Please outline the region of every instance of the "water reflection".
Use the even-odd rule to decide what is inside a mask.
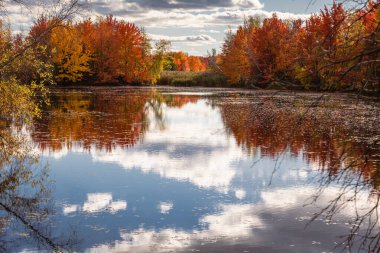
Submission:
[[[79,225],[79,233],[86,238],[78,250],[92,252],[114,251],[157,252],[201,250],[207,252],[239,251],[258,252],[312,252],[331,251],[339,242],[338,235],[350,234],[352,221],[357,215],[355,204],[362,209],[369,206],[368,198],[343,199],[344,207],[332,217],[327,207],[347,188],[347,178],[364,186],[360,191],[364,196],[377,195],[380,147],[376,139],[378,135],[379,109],[377,102],[367,101],[363,103],[345,96],[329,96],[236,92],[220,90],[204,93],[180,93],[172,90],[99,88],[55,93],[52,106],[40,121],[36,121],[30,133],[33,141],[53,168],[52,173],[57,185],[55,192],[56,207],[62,210],[55,225],[64,231],[70,223]],[[307,229],[303,230],[310,220],[316,220]],[[303,206],[313,200],[319,200],[311,205]]]
[[[73,148],[74,143],[78,144],[84,149],[89,149],[93,147],[111,152],[114,147],[130,147],[135,145],[142,138],[147,130],[149,124],[148,111],[155,116],[155,123],[164,128],[163,110],[162,106],[175,107],[179,108],[188,103],[197,101],[197,97],[179,97],[169,96],[164,99],[159,93],[154,90],[143,92],[138,92],[131,90],[125,92],[102,90],[100,89],[95,92],[82,92],[78,91],[57,93],[53,95],[51,108],[49,110],[49,114],[42,119],[37,121],[32,132],[32,138],[38,143],[41,150],[48,149],[54,151]]]
[[[32,133],[32,139],[38,140],[39,148],[43,150],[48,149],[54,151],[58,151],[65,148],[71,149],[76,141],[85,149],[90,149],[92,145],[99,149],[105,149],[110,152],[115,146],[124,147],[134,146],[142,136],[147,126],[145,107],[148,97],[143,94],[139,96],[134,96],[134,94],[115,96],[106,93],[96,94],[92,94],[76,92],[67,92],[69,93],[57,94],[52,100],[53,104],[51,108],[50,114],[45,117],[34,125],[34,129]]]
[[[21,134],[14,133],[9,126],[0,128],[0,251],[5,252],[11,252],[24,247],[25,243],[29,243],[42,250],[47,250],[57,252],[70,248],[77,243],[77,238],[73,237],[71,231],[60,231],[61,235],[57,235],[51,227],[51,219],[54,215],[55,210],[51,204],[51,191],[48,172],[48,168],[41,166],[38,162],[38,156],[32,152],[29,146],[24,140],[25,136]]]
[[[264,155],[276,157],[287,151],[294,155],[298,155],[302,153],[307,161],[316,163],[322,168],[328,168],[333,175],[341,166],[344,158],[353,158],[356,166],[365,165],[362,169],[367,174],[379,167],[379,161],[376,157],[379,152],[379,147],[375,141],[379,131],[377,126],[379,118],[379,110],[376,104],[365,104],[349,105],[350,101],[338,100],[327,95],[313,98],[308,96],[268,97],[255,97],[255,106],[249,103],[233,104],[224,102],[221,106],[221,111],[227,131],[234,136],[239,145],[243,146],[247,151],[253,153],[258,150]]]
[[[311,216],[311,211],[300,210],[300,206],[315,190],[311,188],[305,188],[302,193],[292,189],[263,192],[263,201],[259,204],[219,204],[218,212],[201,217],[198,222],[205,225],[204,229],[185,230],[166,228],[158,230],[141,228],[131,231],[120,231],[121,240],[117,240],[113,245],[106,244],[91,248],[86,252],[171,252],[194,251],[217,252],[230,252],[236,248],[250,252],[290,252],[294,251],[309,252],[318,252],[327,248],[326,245],[337,243],[337,239],[330,238],[326,229],[345,231],[336,223],[328,227],[318,224],[306,232],[302,227]],[[323,202],[329,201],[337,191],[333,190],[324,196]],[[346,210],[345,215],[349,216],[353,214],[353,210]],[[299,223],[300,230],[292,223]]]
[[[311,222],[317,219],[324,219],[331,223],[340,214],[348,210],[354,210],[350,215],[352,220],[348,222],[351,230],[341,243],[350,248],[357,247],[362,250],[370,252],[379,248],[378,205],[380,198],[378,186],[380,165],[379,118],[380,114],[378,104],[367,101],[351,100],[352,105],[346,100],[338,97],[320,96],[312,99],[308,96],[270,97],[257,97],[255,106],[247,104],[222,104],[222,113],[228,132],[250,153],[259,152],[272,157],[281,163],[283,153],[290,153],[296,156],[302,155],[307,162],[316,166],[319,172],[316,180],[319,184],[317,190],[309,196],[312,204],[320,203],[325,193],[334,189],[335,194],[310,217]],[[273,170],[277,170],[276,165]]]
[[[117,201],[113,201],[112,194],[108,193],[93,193],[87,195],[87,199],[83,205],[84,206],[72,205],[65,205],[63,209],[63,213],[67,215],[75,213],[80,211],[89,213],[106,212],[115,213],[119,211],[126,210],[127,208],[127,202],[121,200]]]

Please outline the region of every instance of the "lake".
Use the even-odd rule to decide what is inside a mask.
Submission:
[[[378,209],[380,177],[380,105],[375,100],[358,98],[353,95],[264,91],[251,91],[234,89],[98,87],[100,88],[57,89],[52,92],[51,105],[46,107],[41,118],[33,121],[31,127],[17,127],[40,160],[35,169],[46,167],[48,178],[46,185],[49,192],[48,207],[50,211],[36,222],[41,233],[66,249],[78,252],[337,252],[343,249],[366,252],[379,247]],[[18,217],[7,218],[1,230],[8,249],[13,252],[50,251],[49,244],[39,235],[32,237]]]

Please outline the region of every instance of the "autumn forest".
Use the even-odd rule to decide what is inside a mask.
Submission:
[[[3,59],[1,64],[7,65],[7,55],[14,55],[27,48],[29,59],[24,59],[20,64],[29,69],[28,74],[18,73],[14,77],[24,83],[46,79],[47,75],[51,75],[46,82],[66,85],[89,84],[156,84],[160,79],[161,74],[168,71],[210,73],[221,76],[225,83],[220,83],[221,86],[235,86],[257,88],[276,88],[276,83],[291,89],[370,91],[379,91],[379,38],[380,10],[378,1],[372,1],[363,8],[349,9],[341,4],[335,3],[304,20],[282,20],[274,14],[271,18],[262,19],[248,16],[242,25],[237,28],[236,32],[230,29],[226,34],[224,43],[219,54],[214,50],[205,56],[191,56],[183,52],[174,52],[170,50],[170,41],[152,41],[143,29],[132,23],[109,16],[99,17],[95,20],[87,19],[80,21],[71,21],[41,16],[34,24],[27,35],[14,35],[6,23],[0,23],[0,53]]]

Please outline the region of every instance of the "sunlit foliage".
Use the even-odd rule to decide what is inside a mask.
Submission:
[[[166,41],[158,41],[153,49],[149,38],[143,29],[138,27],[134,24],[117,19],[112,16],[99,17],[94,21],[90,19],[75,23],[71,22],[61,22],[59,26],[49,31],[49,24],[55,21],[42,16],[38,20],[30,30],[29,37],[33,39],[43,37],[39,39],[37,45],[42,45],[47,49],[48,57],[43,60],[52,60],[55,68],[55,80],[60,83],[73,83],[81,81],[104,83],[122,83],[155,84],[163,70],[173,70],[199,72],[206,71],[207,61],[204,57],[189,56],[182,52],[169,52],[170,43]]]
[[[264,87],[275,81],[290,82],[300,85],[304,88],[312,88],[322,90],[360,90],[379,91],[379,73],[380,59],[379,32],[380,10],[378,1],[368,1],[366,8],[353,11],[346,11],[342,4],[335,3],[329,8],[325,7],[319,14],[313,14],[306,20],[281,20],[275,14],[270,18],[262,20],[250,18],[245,21],[244,25],[240,26],[235,33],[231,32],[227,34],[220,57],[219,65],[221,71],[232,84],[258,85]]]
[[[55,77],[57,81],[61,81],[66,80],[74,82],[81,80],[84,74],[92,72],[89,65],[91,58],[91,51],[87,48],[86,48],[80,33],[77,28],[70,26],[61,26],[54,29],[51,34],[52,59],[57,69]]]
[[[204,57],[195,56],[191,56],[181,51],[177,51],[179,52],[169,52],[167,57],[166,59],[168,62],[166,66],[169,66],[164,70],[174,71],[195,72],[201,72],[206,71],[208,64],[208,60]]]
[[[42,42],[42,36],[39,44],[34,42],[40,37],[23,37],[13,35],[8,26],[0,19],[0,204],[2,227],[0,235],[6,233],[8,224],[15,227],[14,234],[23,233],[22,240],[35,239],[40,246],[56,252],[61,251],[61,246],[50,236],[47,218],[53,211],[50,207],[50,191],[48,185],[48,178],[47,169],[39,163],[38,155],[34,153],[22,133],[21,122],[26,127],[30,126],[33,118],[41,117],[41,107],[48,103],[48,92],[46,85],[54,84],[54,67],[49,60],[49,49]],[[8,247],[14,242],[0,240],[0,251],[8,252],[12,251]]]
[[[27,120],[40,114],[40,106],[47,101],[47,91],[44,85],[48,83],[53,83],[52,65],[40,60],[39,56],[44,54],[47,49],[41,46],[24,50],[23,57],[13,58],[29,41],[18,37],[12,37],[10,29],[0,21],[0,99],[0,120]],[[37,96],[40,98],[38,102],[35,101]]]

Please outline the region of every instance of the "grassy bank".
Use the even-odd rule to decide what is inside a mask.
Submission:
[[[304,90],[304,86],[286,82],[273,82],[269,84],[264,87],[260,86],[260,87],[250,84],[243,83],[239,83],[231,85],[223,74],[219,73],[211,72],[195,72],[173,71],[166,71],[162,73],[157,85],[164,86],[190,87],[192,86],[209,87],[226,87],[231,88],[235,87],[244,88],[262,89],[263,88],[267,89],[284,90]]]
[[[332,87],[329,89],[321,89],[321,87],[316,85],[310,85],[306,87],[299,83],[295,83],[287,81],[273,81],[269,83],[265,84],[259,84],[245,83],[241,82],[236,84],[230,84],[224,75],[220,73],[210,72],[195,72],[173,71],[164,71],[161,75],[161,77],[158,81],[157,85],[162,86],[189,87],[209,87],[232,88],[265,89],[263,90],[285,90],[294,91],[337,92],[343,92],[359,94],[363,95],[379,97],[380,93],[375,91],[369,90],[359,90],[351,88],[346,88],[338,90]]]
[[[380,93],[372,90],[358,90],[346,88],[345,89],[337,90],[332,88],[328,89],[321,89],[320,86],[310,85],[307,88],[301,84],[287,81],[275,81],[265,84],[240,83],[232,84],[229,83],[223,74],[208,71],[204,72],[167,71],[161,72],[161,77],[155,85],[160,86],[187,87],[201,87],[224,88],[239,88],[254,89],[267,90],[300,91],[329,92],[340,92],[351,93],[375,97],[380,97]],[[73,87],[96,86],[100,87],[109,86],[151,86],[152,84],[148,82],[142,83],[129,83],[121,81],[107,82],[99,82],[86,80],[81,82],[71,83],[72,82],[64,83],[58,83],[58,86],[63,87]]]
[[[231,87],[227,82],[224,76],[218,73],[208,72],[194,72],[172,71],[166,71],[161,74],[161,78],[158,81],[157,85],[164,86],[191,86],[212,87]]]

